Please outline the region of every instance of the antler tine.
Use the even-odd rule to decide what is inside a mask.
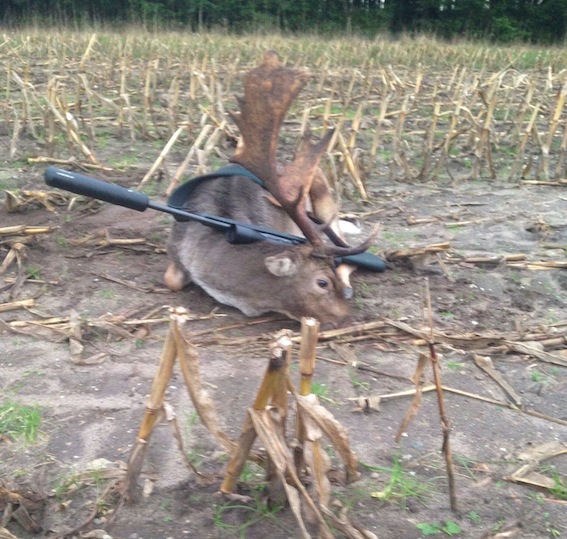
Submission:
[[[300,229],[317,251],[324,247],[324,243],[321,233],[324,228],[317,224],[309,217],[306,207],[306,197],[310,192],[313,181],[318,168],[321,157],[325,151],[333,135],[333,130],[329,130],[320,141],[313,143],[310,131],[306,133],[293,161],[285,166],[274,190],[270,189],[280,204]]]
[[[326,245],[324,252],[326,255],[333,256],[346,256],[359,254],[367,250],[376,238],[379,230],[380,225],[376,224],[371,232],[367,238],[361,243],[357,245],[344,247],[339,245]]]
[[[305,69],[285,67],[281,62],[278,55],[273,51],[267,51],[260,66],[249,71],[244,78],[244,97],[237,97],[240,112],[230,113],[242,135],[243,143],[237,150],[231,161],[239,163],[253,172],[268,183],[276,181],[276,155],[279,131],[290,106],[310,77],[309,71]]]

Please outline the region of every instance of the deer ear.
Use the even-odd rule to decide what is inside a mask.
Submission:
[[[288,251],[275,255],[266,257],[264,261],[269,272],[278,277],[288,277],[294,275],[297,271],[298,267],[296,261]]]

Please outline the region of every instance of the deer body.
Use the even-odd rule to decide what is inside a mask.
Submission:
[[[229,244],[222,233],[195,222],[174,222],[167,252],[171,261],[163,280],[170,289],[179,290],[192,281],[221,303],[235,307],[249,317],[272,311],[279,312],[296,319],[306,316],[317,317],[323,324],[337,326],[347,322],[349,309],[345,296],[345,285],[341,282],[328,258],[313,257],[311,245],[285,245],[264,241],[241,245]],[[196,188],[187,204],[188,211],[219,216],[300,236],[300,230],[284,211],[272,203],[267,192],[247,178],[234,176],[208,180]]]
[[[232,245],[226,242],[223,235],[194,222],[178,222],[174,224],[169,245],[170,264],[163,279],[169,288],[179,290],[192,280],[218,301],[235,307],[250,316],[274,310],[296,319],[306,316],[315,317],[324,325],[339,326],[348,321],[349,309],[345,297],[349,297],[351,292],[338,277],[334,267],[334,256],[361,253],[367,248],[372,238],[357,247],[349,247],[333,225],[337,223],[337,210],[326,179],[318,165],[334,133],[330,130],[316,143],[307,133],[291,162],[282,163],[277,155],[279,131],[289,107],[309,78],[308,70],[284,66],[275,52],[267,51],[261,65],[249,71],[244,78],[244,97],[237,98],[240,111],[231,114],[241,134],[241,141],[232,160],[263,180],[266,190],[247,178],[235,176],[213,179],[198,183],[185,204],[190,212],[209,214],[297,235],[300,231],[309,242],[301,245],[284,245],[261,241],[244,245]],[[335,244],[329,246],[323,234]]]

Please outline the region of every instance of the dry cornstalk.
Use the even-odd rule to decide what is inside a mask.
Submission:
[[[329,437],[336,451],[342,458],[345,464],[347,483],[359,478],[357,458],[350,449],[346,431],[318,401],[315,395],[302,396],[296,393],[290,382],[287,366],[289,362],[288,352],[291,342],[287,333],[273,344],[269,366],[256,397],[254,405],[248,412],[237,447],[227,468],[225,478],[219,490],[228,498],[232,498],[236,483],[256,437],[261,441],[269,457],[268,477],[272,486],[277,485],[279,493],[287,499],[299,526],[300,536],[306,539],[310,537],[302,517],[301,498],[305,504],[303,510],[311,522],[318,524],[321,537],[330,538],[334,537],[323,516],[341,524],[340,529],[351,539],[375,536],[349,522],[344,515],[340,520],[327,507],[330,497],[330,483],[327,475],[330,465],[328,457],[321,449],[320,442],[323,432]],[[282,407],[288,405],[280,398],[287,388],[297,400],[297,412],[300,417],[300,438],[293,456],[286,442],[284,429],[286,412]],[[316,340],[317,322],[312,319],[304,319],[302,375],[310,378]],[[312,475],[312,497],[300,480],[301,471],[296,464],[299,451],[301,463],[307,462]],[[303,384],[303,389],[307,391],[307,384]]]
[[[165,415],[170,420],[174,419],[171,408],[164,403],[164,396],[171,377],[176,357],[178,359],[184,380],[195,408],[203,423],[215,438],[228,450],[232,449],[234,445],[230,438],[219,429],[217,416],[214,404],[202,386],[196,350],[186,338],[184,326],[189,317],[186,309],[178,307],[170,310],[170,328],[165,341],[156,375],[153,381],[151,390],[142,422],[139,429],[135,444],[130,454],[127,474],[123,487],[123,501],[130,502],[136,498],[136,486],[146,454],[151,433],[158,420]],[[174,420],[175,434],[179,447],[183,454],[182,442]]]
[[[275,340],[271,347],[269,364],[257,393],[252,409],[261,412],[270,404],[273,394],[278,392],[281,387],[286,388],[286,372],[288,367],[285,363],[290,360],[289,353],[291,342],[289,335],[285,334]],[[244,423],[237,447],[227,467],[225,477],[219,491],[228,495],[233,492],[253,444],[257,436],[252,419],[249,412]]]
[[[34,204],[42,205],[48,211],[55,211],[55,205],[60,206],[66,204],[70,197],[55,191],[21,190],[16,192],[6,191],[5,204],[6,211],[9,213],[15,213],[20,211],[27,206]]]
[[[382,134],[382,128],[384,124],[386,116],[388,105],[391,98],[391,94],[387,94],[387,95],[383,97],[380,103],[380,111],[376,119],[376,124],[375,131],[370,152],[370,155],[373,161],[376,157],[377,152],[380,142],[380,138]]]
[[[549,159],[551,147],[555,133],[559,125],[564,108],[565,99],[567,95],[567,81],[565,81],[561,89],[557,95],[557,98],[550,121],[549,129],[546,138],[541,144],[541,158],[537,177],[543,176],[545,180],[550,180],[550,172],[549,174],[550,163]]]
[[[449,242],[444,242],[442,243],[428,245],[430,246],[405,249],[385,253],[385,258],[389,261],[391,261],[412,258],[413,257],[420,257],[448,251],[451,246]]]
[[[356,139],[359,132],[361,121],[363,117],[364,107],[365,109],[365,103],[361,102],[358,107],[354,117],[351,124],[350,136],[348,142],[347,147],[352,151],[355,149]]]
[[[436,131],[441,109],[441,103],[435,101],[434,106],[433,117],[424,141],[423,158],[423,164],[416,178],[421,181],[425,181],[427,179],[430,167],[431,158],[434,150],[433,146],[434,144]]]
[[[305,396],[311,394],[311,383],[315,367],[315,358],[319,327],[319,323],[316,319],[303,317],[301,321],[301,340],[299,356],[300,362],[300,383],[299,394]],[[295,466],[298,471],[302,470],[304,465],[304,461],[306,438],[306,430],[302,416],[298,414],[296,417],[296,437],[298,441],[298,445],[294,451]],[[316,451],[321,451],[318,445]]]
[[[22,268],[22,261],[25,259],[27,246],[26,248],[25,242],[13,241],[15,242],[11,242],[10,249],[0,266],[0,274],[3,274],[14,261],[16,261],[18,268],[18,272],[20,272]]]
[[[143,98],[143,120],[142,126],[144,135],[147,135],[148,120],[151,115],[152,111],[153,91],[156,79],[156,73],[159,66],[159,58],[154,60],[149,60],[146,65]]]
[[[347,168],[350,174],[353,184],[357,189],[362,200],[368,200],[367,192],[353,159],[352,155],[347,146],[343,136],[338,130],[337,132],[337,140]]]
[[[429,358],[433,368],[434,383],[436,387],[437,399],[442,429],[443,438],[442,451],[445,457],[447,475],[451,510],[457,513],[458,505],[456,495],[454,466],[450,441],[451,424],[446,412],[439,362],[434,343],[433,316],[431,302],[431,298],[428,280],[426,282],[425,297],[428,315],[429,315],[430,333],[428,344],[430,356]]]
[[[435,177],[439,175],[446,162],[449,157],[449,153],[452,146],[452,142],[458,136],[457,127],[463,103],[465,97],[464,92],[460,92],[455,104],[455,107],[451,119],[448,132],[445,136],[441,154],[439,158],[432,174]]]
[[[183,176],[187,167],[194,158],[197,151],[203,142],[209,135],[213,127],[209,124],[205,124],[203,128],[194,142],[181,165],[179,167],[172,179],[166,191],[166,195],[169,195],[178,184]]]
[[[35,299],[26,299],[24,300],[20,300],[12,302],[4,303],[0,304],[0,313],[23,308],[33,307],[35,304]]]
[[[282,368],[278,370],[279,374],[277,378],[277,382],[273,387],[270,403],[273,410],[270,416],[278,419],[272,423],[277,430],[278,428],[277,436],[279,440],[285,441],[287,415],[288,411],[288,402],[287,381],[289,377],[289,368],[291,364],[291,341],[289,338],[291,331],[287,330],[282,330],[278,335],[277,340],[270,345],[271,355],[277,357],[281,354],[282,356],[281,360]],[[266,469],[267,494],[270,504],[277,505],[281,505],[285,503],[286,493],[286,488],[283,484],[283,478],[277,465],[271,458],[268,458]]]
[[[471,174],[472,179],[476,179],[480,176],[480,171],[484,156],[486,156],[486,162],[489,168],[491,179],[497,178],[492,159],[490,137],[494,111],[496,104],[496,93],[497,89],[500,84],[500,79],[493,82],[490,88],[485,119],[481,128],[480,125],[480,118],[475,119],[476,131],[476,142],[474,150],[474,155],[473,166]]]
[[[567,261],[529,261],[525,262],[511,261],[506,261],[506,265],[510,267],[521,268],[536,271],[547,270],[559,269],[563,269],[567,268]]]
[[[521,261],[526,259],[527,255],[520,253],[515,253],[507,255],[491,256],[467,256],[459,257],[451,253],[451,255],[444,262],[451,263],[486,264],[491,264],[495,265],[504,264],[508,265],[509,263]]]
[[[311,393],[311,382],[315,367],[315,361],[316,347],[318,339],[319,328],[320,324],[315,318],[303,318],[301,322],[301,340],[299,356],[300,362],[300,368],[301,378],[299,391],[300,395],[307,395]]]
[[[409,95],[407,95],[404,100],[400,111],[399,112],[394,134],[393,147],[393,161],[399,168],[403,170],[404,176],[406,180],[411,180],[414,175],[410,169],[406,157],[406,153],[404,149],[403,132],[405,121],[408,113]],[[390,166],[390,179],[393,180],[395,178],[396,166]]]
[[[31,157],[27,158],[27,163],[43,163],[63,165],[70,165],[75,166],[81,169],[88,169],[99,170],[107,172],[112,172],[114,168],[99,164],[84,162],[80,162],[73,158],[67,159],[62,159],[51,157],[39,156],[37,157]]]
[[[509,177],[507,178],[510,180],[515,180],[519,170],[522,164],[523,158],[525,152],[525,148],[529,139],[530,135],[533,131],[535,123],[538,117],[541,105],[540,103],[537,103],[533,110],[529,121],[526,127],[521,141],[519,147],[516,151],[516,157],[512,165]]]
[[[146,406],[144,416],[137,435],[135,444],[130,454],[128,462],[128,470],[124,486],[124,497],[127,502],[135,501],[137,482],[146,454],[151,433],[162,412],[163,398],[172,373],[176,354],[176,345],[172,331],[169,331],[162,352],[156,376],[153,381],[151,391]]]
[[[185,126],[180,126],[170,138],[160,153],[158,157],[152,165],[149,170],[139,184],[138,189],[142,188],[149,180],[160,166],[171,149],[181,134],[186,128]]]

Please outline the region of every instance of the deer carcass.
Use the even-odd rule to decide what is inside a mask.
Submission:
[[[304,316],[316,317],[325,326],[340,326],[348,321],[350,312],[347,300],[350,290],[338,276],[333,256],[361,253],[366,249],[371,239],[356,248],[349,247],[333,229],[337,219],[337,209],[319,163],[331,137],[331,131],[315,144],[308,135],[304,138],[292,162],[283,165],[277,161],[276,154],[279,131],[289,107],[309,77],[308,70],[284,67],[275,53],[267,52],[261,65],[247,73],[244,80],[244,98],[238,98],[241,112],[232,114],[242,136],[242,141],[231,161],[240,164],[264,181],[267,190],[242,175],[212,179],[198,184],[184,205],[188,211],[214,215],[293,234],[303,234],[309,243],[297,245],[284,245],[267,241],[261,241],[243,245],[230,245],[221,233],[195,222],[174,222],[167,251],[171,260],[163,279],[170,289],[179,290],[192,281],[219,302],[235,307],[250,317],[275,310],[297,320]],[[333,245],[326,241],[323,234],[331,238]]]

